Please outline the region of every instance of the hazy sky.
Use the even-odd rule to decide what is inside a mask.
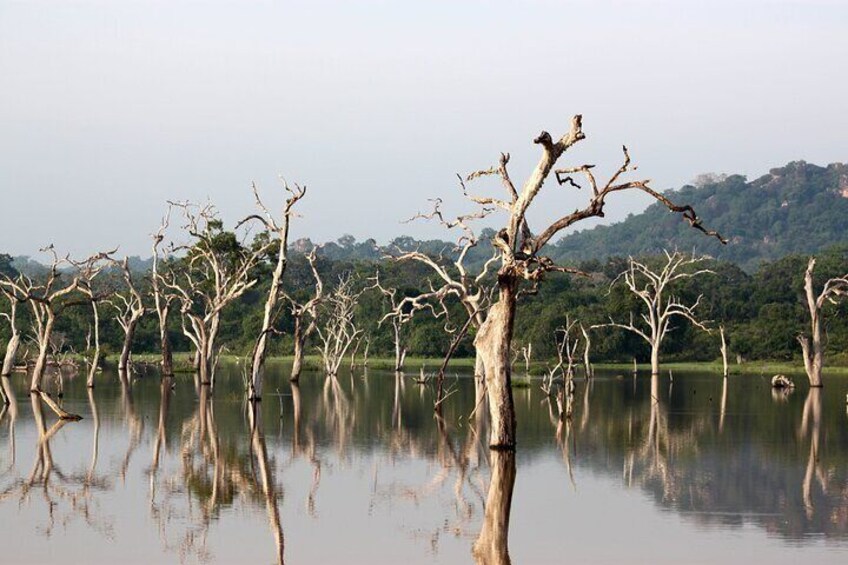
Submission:
[[[657,188],[677,187],[705,171],[758,175],[794,159],[822,164],[848,160],[848,76],[848,2],[843,0],[629,1],[578,0],[490,1],[192,1],[186,0],[0,1],[0,251],[29,255],[48,242],[78,255],[119,244],[123,253],[145,255],[167,199],[213,200],[231,222],[252,210],[250,182],[256,179],[270,204],[281,201],[277,175],[308,185],[310,191],[291,236],[327,240],[348,233],[384,241],[403,232],[420,237],[447,236],[438,226],[398,224],[438,196],[447,197],[447,210],[463,211],[454,175],[493,165],[500,151],[512,152],[512,177],[523,181],[539,153],[531,141],[542,128],[561,135],[573,113],[583,113],[587,138],[570,162],[596,162],[603,172],[618,167],[622,142]],[[532,217],[535,228],[584,202],[581,194],[550,186]],[[610,201],[608,221],[645,207],[643,196],[618,196]],[[480,184],[479,190],[499,191],[498,185]]]

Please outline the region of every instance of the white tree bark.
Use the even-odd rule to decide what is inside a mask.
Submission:
[[[244,220],[255,219],[260,221],[265,227],[266,233],[273,238],[277,245],[277,255],[270,288],[266,300],[263,312],[263,320],[259,335],[256,341],[251,360],[248,398],[252,401],[261,399],[262,391],[264,367],[267,354],[268,344],[278,313],[278,304],[283,294],[282,290],[283,278],[288,262],[288,242],[290,223],[293,214],[292,210],[294,206],[306,193],[306,189],[296,185],[293,190],[284,182],[284,188],[290,195],[285,201],[279,222],[274,217],[262,202],[255,184],[253,190],[257,206],[262,215],[254,215]]]
[[[338,285],[324,300],[326,320],[323,326],[318,326],[317,331],[322,344],[319,349],[324,367],[326,377],[337,377],[341,364],[345,357],[348,350],[362,331],[355,326],[355,309],[362,291],[355,291],[350,274],[340,277]]]
[[[9,323],[10,331],[10,338],[7,344],[0,376],[5,377],[10,376],[14,368],[20,341],[20,332],[17,325],[17,307],[18,301],[12,291],[0,286],[0,290],[8,299],[10,305],[10,309],[9,313],[2,313],[0,316],[5,317]],[[5,404],[9,403],[4,397]]]
[[[816,262],[815,258],[811,257],[805,272],[804,281],[805,296],[810,317],[811,336],[799,335],[798,340],[801,346],[805,369],[811,387],[822,387],[822,372],[824,357],[824,347],[822,335],[822,309],[826,301],[836,303],[837,299],[848,294],[848,274],[842,277],[833,278],[826,281],[820,293],[816,295],[813,286],[813,273]]]
[[[728,351],[726,339],[725,334],[725,330],[724,325],[719,325],[720,343],[721,341],[720,349],[722,357],[723,367],[723,377],[727,378],[729,374],[728,355]]]
[[[671,322],[676,318],[686,318],[696,327],[708,332],[707,322],[696,319],[695,312],[703,296],[698,297],[692,305],[684,304],[671,294],[671,285],[677,281],[693,278],[703,274],[712,273],[710,269],[690,270],[690,265],[696,265],[706,259],[705,257],[689,256],[676,251],[672,253],[665,251],[666,261],[658,270],[652,270],[649,266],[630,257],[628,270],[619,275],[614,284],[621,278],[629,290],[641,300],[645,306],[645,312],[640,313],[641,325],[637,325],[631,312],[629,324],[618,323],[612,320],[606,326],[624,329],[642,337],[651,348],[651,374],[658,375],[660,368],[660,351],[664,338],[672,329]]]
[[[147,311],[142,298],[134,282],[127,257],[119,264],[115,264],[120,266],[127,289],[127,293],[114,293],[114,299],[108,302],[117,312],[115,318],[124,333],[124,338],[118,364],[119,373],[126,372],[129,368],[133,342],[137,325]]]
[[[290,378],[290,382],[298,382],[301,374],[307,341],[317,328],[318,318],[318,308],[323,298],[323,282],[317,268],[317,258],[316,254],[317,248],[313,248],[306,256],[315,282],[314,291],[312,297],[304,303],[296,302],[292,296],[287,297],[290,304],[291,312],[294,323],[294,331],[293,338],[294,342],[293,361]],[[367,359],[367,346],[366,348],[366,361]]]

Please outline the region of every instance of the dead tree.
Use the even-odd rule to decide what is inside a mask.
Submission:
[[[108,303],[118,312],[114,317],[124,332],[124,339],[118,365],[119,374],[128,371],[135,332],[138,324],[147,311],[141,294],[138,290],[133,279],[127,257],[120,263],[116,263],[120,267],[126,288],[126,292],[117,292],[113,294],[113,299]]]
[[[84,273],[93,279],[93,272],[102,268],[102,262],[108,258],[109,253],[98,253],[81,262],[72,263],[68,257],[60,258],[52,245],[41,250],[50,254],[52,260],[46,276],[43,282],[37,284],[27,277],[22,276],[15,280],[6,279],[0,280],[0,285],[13,294],[18,302],[27,302],[32,310],[34,340],[38,349],[38,353],[33,370],[30,386],[32,394],[39,397],[62,419],[81,419],[78,415],[68,413],[52,400],[49,395],[42,390],[42,383],[48,361],[56,319],[67,307],[79,304],[67,298],[80,289]],[[75,265],[81,267],[73,272],[62,271],[61,267],[71,267]]]
[[[152,236],[152,269],[151,276],[152,292],[159,325],[160,348],[162,357],[160,365],[162,377],[170,377],[174,376],[172,351],[168,332],[168,320],[176,295],[167,291],[167,287],[163,283],[164,273],[161,272],[160,257],[160,248],[165,238],[165,233],[169,226],[171,209],[170,203],[159,229]]]
[[[185,228],[194,241],[194,245],[179,247],[187,252],[182,267],[168,278],[162,278],[162,283],[176,295],[180,303],[181,325],[183,333],[194,345],[198,354],[198,369],[200,384],[211,385],[213,364],[218,354],[217,339],[222,311],[257,283],[256,279],[252,277],[252,270],[269,246],[261,245],[249,251],[236,241],[234,234],[223,231],[215,209],[211,204],[198,206],[187,203],[173,204],[182,210],[186,223]]]
[[[581,322],[580,329],[584,339],[583,361],[584,367],[585,377],[590,379],[593,375],[593,369],[590,360],[590,356],[591,340],[589,332],[592,328],[591,327],[587,330]]]
[[[288,242],[290,221],[293,215],[292,208],[306,194],[306,188],[295,185],[294,190],[284,181],[284,188],[289,195],[285,202],[278,222],[262,201],[254,183],[253,191],[257,207],[261,213],[250,216],[240,223],[252,220],[259,221],[264,227],[270,241],[277,245],[276,263],[272,274],[270,288],[265,302],[262,325],[254,347],[251,359],[248,397],[251,401],[261,399],[264,367],[268,346],[269,336],[274,330],[274,326],[279,314],[278,304],[282,297],[283,276],[288,262]]]
[[[0,376],[9,378],[14,368],[21,339],[21,334],[17,322],[17,308],[19,301],[12,287],[7,287],[0,285],[0,293],[6,297],[10,305],[10,309],[8,313],[0,313],[0,316],[6,318],[9,324],[10,330],[10,337],[6,347],[2,368],[0,372]],[[17,284],[23,284],[23,275],[19,275],[17,279]]]
[[[838,298],[848,294],[848,274],[841,277],[833,278],[826,281],[820,293],[816,295],[813,286],[813,273],[816,262],[815,258],[811,257],[805,272],[804,281],[804,287],[808,310],[810,315],[811,336],[799,335],[797,339],[801,346],[805,368],[811,387],[821,387],[824,349],[822,334],[822,309],[826,301],[835,304]]]
[[[306,302],[300,303],[290,296],[286,297],[290,305],[290,309],[294,324],[293,342],[294,340],[293,363],[290,378],[291,382],[298,382],[302,371],[303,361],[307,341],[317,328],[318,318],[318,308],[323,297],[323,283],[316,265],[316,248],[314,248],[306,255],[315,283],[313,295]]]
[[[347,351],[363,330],[357,328],[355,324],[355,308],[363,291],[355,289],[353,280],[349,274],[340,277],[339,282],[335,289],[325,297],[323,304],[325,312],[325,322],[317,327],[317,332],[322,345],[318,348],[323,362],[326,377],[337,377],[339,369]]]
[[[563,333],[559,327],[555,332],[555,337],[557,360],[557,364],[552,368],[549,367],[547,373],[543,378],[540,387],[542,391],[545,395],[550,395],[554,389],[553,385],[558,375],[563,376],[563,366],[565,363],[565,349],[570,346],[567,332],[563,337],[563,339],[559,339],[559,334]]]
[[[720,351],[722,356],[723,368],[723,377],[727,378],[729,374],[728,355],[728,351],[725,333],[725,329],[724,325],[719,325],[720,347]]]
[[[491,212],[491,208],[485,207],[477,213],[461,215],[451,220],[446,219],[441,209],[442,200],[437,198],[433,202],[433,211],[427,214],[419,213],[411,219],[436,220],[448,229],[457,229],[461,232],[456,246],[452,251],[453,257],[446,257],[443,253],[436,257],[417,251],[398,252],[388,256],[394,261],[414,261],[429,267],[436,276],[435,284],[431,281],[429,291],[416,296],[406,297],[400,303],[399,308],[425,308],[428,303],[434,315],[447,312],[443,302],[446,298],[452,296],[459,300],[467,315],[472,318],[471,327],[476,331],[481,327],[486,318],[494,285],[490,270],[498,258],[497,252],[487,261],[477,273],[471,273],[464,264],[469,252],[479,244],[479,239],[469,225],[472,220],[485,218]],[[479,384],[484,383],[482,361],[478,354],[475,364],[475,376]],[[437,304],[441,306],[439,310],[435,308]],[[482,392],[482,387],[478,387],[478,391]]]
[[[703,296],[698,296],[693,304],[685,305],[676,297],[671,294],[673,283],[682,280],[713,272],[709,269],[687,270],[690,266],[700,264],[706,257],[687,256],[677,251],[670,253],[665,251],[666,263],[661,269],[654,271],[647,265],[629,257],[629,267],[613,283],[623,279],[625,286],[644,303],[647,311],[640,314],[641,322],[637,324],[634,320],[634,313],[630,312],[630,320],[628,324],[617,323],[610,317],[610,323],[605,325],[627,330],[643,338],[651,347],[651,370],[653,375],[659,374],[659,353],[664,338],[673,328],[670,323],[676,318],[686,318],[696,327],[706,331],[710,331],[705,322],[697,319],[694,314]]]
[[[499,177],[506,190],[506,199],[476,196],[464,191],[467,198],[481,207],[481,217],[497,210],[506,215],[505,227],[491,240],[500,261],[497,277],[497,300],[476,335],[475,344],[485,370],[490,418],[490,446],[496,448],[512,448],[515,443],[515,414],[512,393],[509,354],[512,343],[517,300],[522,282],[538,283],[548,272],[576,272],[571,268],[559,266],[542,254],[543,248],[557,234],[585,219],[603,216],[606,198],[613,193],[628,190],[639,190],[653,197],[674,212],[680,213],[695,228],[724,241],[718,233],[705,229],[691,206],[677,206],[665,196],[650,188],[648,180],[624,181],[620,177],[633,169],[628,152],[624,148],[624,163],[605,184],[597,182],[592,164],[554,170],[557,161],[572,146],[585,138],[582,128],[582,117],[578,115],[572,119],[570,131],[555,141],[548,132],[543,132],[533,141],[542,148],[542,154],[536,166],[519,191],[507,172],[508,154],[502,154],[499,166],[470,174],[466,180],[492,175]],[[533,233],[528,224],[527,212],[552,172],[560,185],[579,188],[575,175],[583,175],[590,186],[591,196],[587,205],[556,220],[540,232]]]
[[[78,269],[79,287],[79,292],[84,296],[92,309],[92,330],[94,341],[94,346],[86,382],[88,388],[94,388],[94,378],[99,367],[101,352],[99,303],[104,300],[105,296],[95,291],[93,284],[95,279],[102,271],[106,265],[106,261],[114,262],[108,254],[104,254],[94,261],[90,259],[82,263],[70,262]],[[89,339],[86,346],[87,351],[91,351],[91,344]]]
[[[388,319],[392,328],[392,335],[395,353],[394,372],[403,371],[407,353],[407,349],[403,342],[402,327],[411,321],[416,310],[412,301],[404,301],[398,295],[398,289],[390,287],[385,287],[381,284],[378,270],[372,279],[373,283],[368,289],[376,289],[388,300],[390,310],[379,321],[379,326]]]

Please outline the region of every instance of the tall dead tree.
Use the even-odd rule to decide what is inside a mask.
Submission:
[[[160,367],[162,377],[170,377],[174,375],[172,350],[168,333],[168,320],[173,304],[177,297],[167,289],[163,282],[165,274],[162,270],[160,253],[164,254],[166,250],[160,250],[165,237],[165,233],[169,226],[172,205],[169,204],[167,212],[163,218],[159,229],[152,236],[152,264],[151,281],[154,304],[158,318],[161,358]]]
[[[112,299],[109,303],[117,312],[114,318],[118,323],[124,333],[124,338],[118,364],[119,374],[128,371],[135,332],[138,324],[147,311],[142,296],[135,283],[129,265],[128,258],[124,258],[122,262],[114,264],[120,267],[126,290],[125,292],[115,292]]]
[[[169,278],[162,278],[162,283],[177,296],[180,302],[181,323],[183,334],[194,344],[198,357],[198,369],[200,384],[212,385],[212,372],[214,363],[219,353],[216,344],[222,310],[256,284],[256,279],[252,277],[252,271],[260,256],[267,250],[267,245],[257,246],[252,250],[245,249],[231,232],[224,232],[215,208],[210,204],[198,206],[187,203],[172,204],[181,209],[186,223],[185,228],[194,241],[192,245],[182,247],[186,252],[182,267]]]
[[[313,295],[306,302],[298,302],[292,296],[287,296],[294,325],[293,340],[294,344],[293,361],[290,378],[291,382],[298,382],[302,371],[303,361],[307,341],[317,328],[318,318],[318,308],[323,297],[323,282],[316,266],[316,248],[313,248],[306,256],[315,283]]]
[[[254,347],[251,359],[248,396],[251,401],[261,399],[264,367],[270,334],[274,331],[274,324],[279,315],[278,304],[282,298],[283,277],[288,261],[287,253],[290,221],[293,215],[292,208],[306,194],[306,188],[295,185],[294,190],[284,181],[284,188],[289,195],[284,204],[279,221],[274,216],[262,202],[255,183],[252,188],[257,207],[261,213],[250,216],[240,223],[252,220],[258,221],[263,225],[270,242],[274,243],[277,249],[275,265],[271,279],[271,284],[264,307],[262,325]]]
[[[339,369],[348,349],[356,340],[362,330],[357,328],[355,322],[355,309],[362,291],[354,289],[354,282],[350,275],[344,275],[340,277],[338,285],[325,298],[323,302],[325,313],[325,323],[317,327],[317,331],[322,344],[319,348],[326,377],[337,377]]]
[[[645,340],[651,348],[651,367],[652,375],[659,374],[659,354],[663,340],[672,329],[671,322],[676,318],[685,318],[696,327],[705,331],[710,331],[705,322],[697,319],[694,314],[703,296],[698,296],[694,303],[690,305],[683,304],[678,298],[671,294],[674,282],[714,272],[708,269],[687,270],[705,260],[705,257],[688,256],[676,251],[672,253],[665,251],[666,263],[655,272],[646,264],[629,257],[629,267],[612,284],[622,279],[628,290],[644,303],[646,312],[640,313],[641,322],[637,324],[631,311],[629,324],[618,323],[611,319],[607,326],[620,328],[632,332]]]
[[[79,291],[86,299],[92,310],[92,326],[91,333],[93,334],[94,342],[93,350],[86,382],[88,388],[94,388],[94,378],[99,367],[101,354],[100,333],[100,324],[99,303],[104,300],[105,295],[96,291],[93,285],[95,279],[109,263],[114,261],[108,256],[115,251],[107,254],[103,254],[95,260],[90,259],[81,263],[70,261],[78,271],[79,285]],[[86,350],[91,350],[90,339]]]
[[[515,415],[511,384],[510,354],[518,295],[522,282],[538,283],[548,272],[576,272],[571,268],[559,266],[542,254],[543,247],[557,234],[585,219],[603,216],[606,199],[612,193],[627,190],[639,190],[653,197],[674,212],[680,213],[694,227],[725,242],[718,233],[705,229],[691,206],[677,206],[666,197],[649,187],[649,180],[622,181],[621,176],[633,169],[628,151],[624,147],[624,163],[605,184],[597,182],[592,165],[584,165],[554,170],[557,161],[571,147],[585,138],[582,127],[582,117],[578,115],[572,119],[570,131],[555,141],[549,133],[543,132],[533,141],[543,149],[540,159],[520,190],[516,188],[507,172],[508,154],[502,154],[499,166],[468,175],[467,180],[491,175],[498,176],[506,190],[506,199],[475,196],[464,190],[466,197],[481,207],[481,216],[495,210],[506,214],[505,227],[491,240],[501,262],[497,275],[497,300],[476,335],[475,344],[485,370],[490,418],[490,446],[494,448],[512,448],[515,443]],[[583,175],[590,186],[591,196],[587,205],[556,220],[543,230],[535,233],[528,226],[527,212],[552,172],[559,185],[580,188],[574,176]]]
[[[824,350],[822,334],[822,309],[826,302],[835,304],[838,298],[848,295],[848,274],[841,277],[832,278],[826,281],[821,291],[817,296],[814,290],[813,273],[816,262],[815,258],[811,256],[806,269],[804,279],[805,296],[810,317],[810,324],[811,332],[810,336],[799,335],[797,339],[801,346],[805,368],[811,387],[821,387]]]

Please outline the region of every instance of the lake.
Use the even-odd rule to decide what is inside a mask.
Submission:
[[[116,373],[104,372],[90,392],[83,376],[65,379],[63,407],[84,417],[80,422],[58,422],[49,409],[31,401],[23,375],[12,376],[15,401],[0,419],[0,540],[5,562],[20,563],[426,563],[750,563],[848,563],[848,378],[829,377],[823,390],[808,390],[800,376],[797,389],[788,394],[773,392],[766,377],[685,373],[655,377],[600,371],[592,380],[576,379],[571,421],[559,418],[559,408],[537,385],[514,389],[518,423],[517,452],[489,452],[483,413],[474,414],[474,386],[469,374],[450,379],[441,420],[433,416],[434,387],[387,371],[359,370],[333,381],[308,371],[293,389],[282,365],[271,365],[260,410],[255,414],[245,409],[239,367],[221,367],[214,390],[196,387],[191,374],[164,381],[152,373],[122,384]]]

